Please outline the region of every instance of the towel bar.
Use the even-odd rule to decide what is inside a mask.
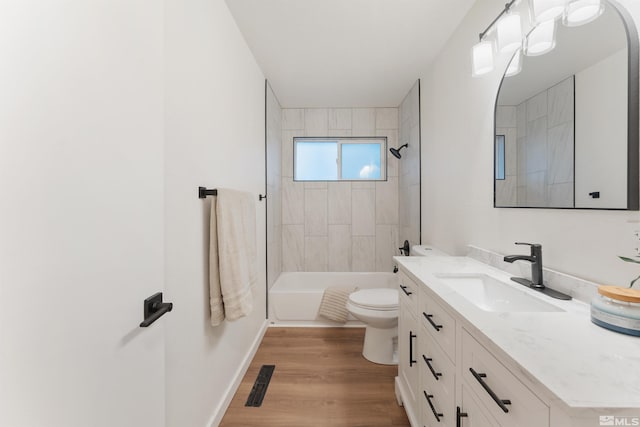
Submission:
[[[204,187],[198,187],[198,197],[201,199],[207,198],[205,197],[209,196],[217,196],[217,189],[208,189]],[[267,195],[264,195],[260,194],[259,197],[259,201],[263,201],[262,200],[267,198]]]

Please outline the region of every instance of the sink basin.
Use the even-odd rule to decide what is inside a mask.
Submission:
[[[447,273],[434,275],[456,292],[483,310],[494,312],[560,312],[564,310],[530,295],[523,291],[511,287],[503,282],[485,274],[453,274]]]

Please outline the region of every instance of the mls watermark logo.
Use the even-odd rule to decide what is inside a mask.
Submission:
[[[640,417],[619,417],[615,416],[605,415],[605,416],[599,416],[600,426],[640,426]]]

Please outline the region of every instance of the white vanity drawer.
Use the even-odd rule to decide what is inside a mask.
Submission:
[[[404,273],[400,271],[399,276],[399,288],[398,288],[400,304],[404,304],[406,310],[410,312],[415,316],[417,315],[417,311],[418,297],[419,288],[417,284],[412,280]]]
[[[461,393],[460,406],[456,408],[456,427],[499,427],[497,423],[488,415],[485,412],[472,391],[470,391],[467,385],[463,383],[461,387]],[[513,427],[517,426],[509,426]]]
[[[422,333],[419,347],[418,362],[420,366],[420,378],[421,390],[423,393],[422,398],[425,399],[424,392],[432,396],[432,403],[442,415],[440,422],[444,421],[444,425],[449,425],[454,426],[455,404],[455,366],[435,342],[429,334]],[[425,425],[432,425],[438,422],[433,413],[426,400],[423,403]]]
[[[452,362],[455,361],[456,323],[454,318],[450,315],[437,303],[423,291],[420,295],[419,312],[418,316],[422,325],[424,330],[438,343]]]
[[[462,328],[462,376],[482,404],[501,426],[508,427],[516,426],[527,427],[544,427],[549,425],[549,408],[465,330]]]

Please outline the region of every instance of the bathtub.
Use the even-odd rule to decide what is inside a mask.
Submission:
[[[331,321],[317,315],[324,291],[328,287],[333,286],[356,287],[360,289],[373,288],[395,288],[397,284],[396,274],[384,272],[284,272],[278,278],[269,292],[268,298],[269,310],[269,319],[272,325],[277,326],[338,326],[343,325]],[[363,324],[350,315],[346,326],[362,326]]]

